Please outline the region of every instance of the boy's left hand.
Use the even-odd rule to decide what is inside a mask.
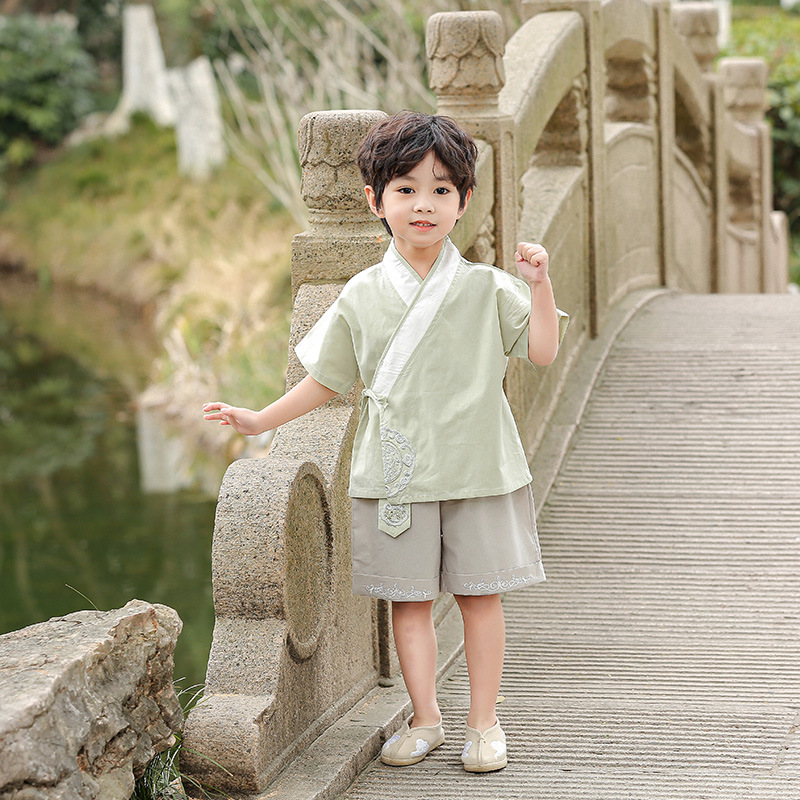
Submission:
[[[529,284],[544,281],[548,276],[549,257],[545,249],[541,244],[520,242],[515,253],[515,260],[520,273]]]

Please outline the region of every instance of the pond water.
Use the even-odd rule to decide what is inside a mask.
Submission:
[[[203,682],[213,626],[210,556],[215,500],[204,493],[147,494],[141,490],[134,398],[143,383],[157,349],[138,315],[81,292],[40,291],[37,286],[3,274],[0,278],[0,633],[85,608],[114,609],[134,598],[166,604],[176,609],[185,624],[175,652],[175,676],[187,685]]]

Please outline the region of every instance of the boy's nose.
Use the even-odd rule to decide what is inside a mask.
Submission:
[[[418,195],[416,199],[415,206],[415,211],[424,212],[433,210],[433,205],[432,201],[428,198],[423,197]]]

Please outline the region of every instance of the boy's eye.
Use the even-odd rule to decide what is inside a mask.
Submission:
[[[449,193],[450,189],[447,187],[439,187],[434,191],[438,194],[442,194],[443,195]]]
[[[409,187],[401,187],[397,190],[401,193],[408,194],[412,193],[413,190]]]

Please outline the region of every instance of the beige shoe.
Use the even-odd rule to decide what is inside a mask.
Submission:
[[[394,735],[389,738],[383,746],[380,758],[384,763],[394,766],[404,766],[419,762],[432,750],[444,743],[445,738],[441,720],[437,725],[431,726],[410,728],[409,723],[412,718],[408,719]]]
[[[469,772],[488,772],[501,769],[507,765],[506,738],[498,722],[483,733],[473,728],[466,726],[466,740],[461,757],[465,770]]]

